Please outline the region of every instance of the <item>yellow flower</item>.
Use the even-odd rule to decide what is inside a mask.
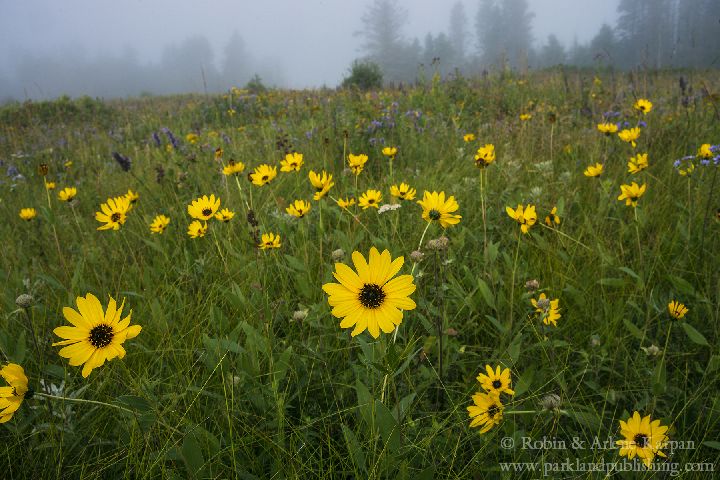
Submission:
[[[649,100],[640,98],[636,101],[634,105],[635,109],[640,111],[644,114],[648,113],[652,110],[653,106],[653,105]]]
[[[219,212],[215,214],[215,218],[220,221],[226,222],[226,223],[230,221],[235,215],[235,213],[230,210],[226,208],[224,208]]]
[[[204,237],[208,230],[208,226],[206,222],[202,223],[198,220],[194,220],[188,227],[188,234],[191,238],[195,238]]]
[[[528,113],[524,113],[519,115],[520,120],[524,122],[531,119],[532,117],[532,115]]]
[[[468,412],[471,419],[470,427],[481,427],[480,432],[482,434],[488,432],[494,425],[498,425],[502,421],[504,408],[497,394],[490,394],[478,392],[472,397],[474,405],[467,407]]]
[[[191,144],[195,144],[199,141],[199,137],[197,134],[193,133],[188,133],[185,138],[187,142]]]
[[[28,379],[25,374],[23,369],[19,364],[10,363],[0,368],[0,376],[9,384],[0,388],[0,423],[5,423],[12,419],[13,415],[19,408],[23,401],[28,390]]]
[[[222,171],[224,175],[228,176],[241,173],[245,170],[245,165],[241,162],[237,162],[230,158],[227,165],[223,167]]]
[[[628,459],[632,459],[636,456],[644,463],[647,468],[651,468],[653,459],[657,455],[663,457],[667,456],[661,450],[668,444],[668,438],[666,434],[668,427],[662,426],[659,420],[651,421],[651,416],[640,417],[639,412],[635,411],[632,417],[625,421],[620,420],[620,432],[624,439],[615,441],[620,447],[619,456],[628,456]]]
[[[628,172],[632,174],[636,174],[645,169],[649,167],[648,160],[648,153],[642,154],[639,153],[635,156],[630,158],[628,164]]]
[[[97,230],[110,230],[108,229],[118,230],[125,222],[127,218],[127,213],[131,209],[129,199],[125,196],[121,197],[110,198],[100,206],[100,211],[96,212],[95,217],[97,221],[105,224],[97,228]]]
[[[68,169],[73,165],[73,161],[69,160],[65,162],[64,161],[64,166],[67,170]]]
[[[646,192],[646,184],[639,186],[636,182],[632,182],[630,186],[625,184],[621,185],[621,194],[618,198],[619,201],[625,200],[626,207],[627,206],[637,207],[638,199]]]
[[[261,250],[270,249],[276,249],[281,247],[281,240],[279,234],[269,233],[263,235],[262,233],[261,242],[258,246]]]
[[[525,208],[520,203],[515,210],[508,206],[506,208],[506,213],[521,225],[521,230],[523,234],[527,234],[529,230],[537,221],[537,216],[535,206],[529,203]]]
[[[340,328],[354,328],[350,334],[354,337],[367,329],[373,338],[378,338],[381,329],[384,333],[391,333],[402,323],[403,311],[415,309],[417,304],[409,297],[416,289],[412,275],[395,276],[400,270],[405,260],[402,256],[393,260],[389,251],[385,250],[381,253],[374,246],[369,251],[368,262],[359,251],[353,251],[352,258],[356,272],[343,263],[336,263],[333,275],[340,283],[326,283],[321,287],[329,295],[328,302],[333,308],[332,315],[341,319]]]
[[[288,153],[285,157],[285,159],[281,161],[281,171],[284,172],[299,171],[304,163],[303,158],[303,154],[295,152],[293,153]]]
[[[223,151],[222,147],[218,147],[215,149],[214,156],[215,160],[221,160],[224,154],[224,149]]]
[[[77,189],[74,187],[67,187],[58,192],[58,196],[59,200],[63,201],[68,202],[74,199],[77,194]]]
[[[471,133],[468,133],[463,136],[463,138],[464,142],[469,143],[475,141],[476,137],[475,134]]]
[[[687,176],[689,177],[693,172],[695,168],[695,164],[693,162],[689,162],[685,168],[679,168],[678,170],[678,174],[682,176]]]
[[[474,158],[475,160],[475,165],[479,168],[483,168],[489,165],[495,161],[496,157],[495,152],[495,148],[493,144],[486,144],[486,145],[478,149]]]
[[[48,190],[54,190],[56,187],[56,183],[54,182],[48,182],[46,179],[44,183],[45,184],[45,188]]]
[[[162,234],[170,223],[170,219],[164,215],[157,215],[154,219],[150,226],[151,233],[155,233]]]
[[[381,192],[377,190],[369,189],[361,195],[358,203],[364,210],[370,207],[379,208],[379,204],[382,200],[382,196]]]
[[[398,151],[397,147],[384,147],[382,150],[382,154],[385,156],[390,158],[391,160],[394,159],[397,154]]]
[[[560,225],[561,221],[559,216],[557,214],[557,206],[554,206],[550,212],[545,218],[545,223],[547,226],[552,227],[555,225]]]
[[[596,163],[595,165],[591,165],[586,168],[583,173],[587,177],[596,177],[600,176],[603,172],[604,170],[604,166],[600,163]]]
[[[268,165],[267,164],[263,164],[254,169],[254,173],[251,174],[250,177],[253,184],[259,186],[263,186],[267,184],[274,179],[277,175],[277,167]]]
[[[68,358],[71,366],[83,365],[82,376],[86,378],[92,370],[117,357],[123,359],[126,353],[122,345],[127,340],[135,337],[141,332],[141,325],[130,325],[132,310],[125,318],[121,319],[124,302],[117,308],[116,302],[111,296],[105,313],[99,299],[89,292],[85,297],[76,297],[77,311],[70,307],[63,307],[63,314],[65,318],[73,326],[59,326],[52,331],[64,340],[52,344],[52,346],[64,346],[59,352],[60,357]]]
[[[625,129],[619,132],[618,135],[620,139],[631,144],[634,149],[637,146],[636,141],[640,135],[640,127],[635,127],[630,129]]]
[[[398,186],[396,185],[391,185],[391,196],[398,198],[405,200],[413,200],[416,195],[416,189],[412,188],[406,183],[402,183]]]
[[[347,208],[356,204],[356,200],[353,198],[348,198],[342,199],[344,198],[340,198],[336,200],[337,205],[341,208]]]
[[[608,122],[604,122],[604,123],[597,124],[597,130],[606,135],[610,135],[616,133],[617,133],[618,129],[617,125],[613,123]]]
[[[673,318],[678,320],[683,318],[687,314],[689,310],[685,305],[673,299],[668,305],[668,309],[669,313]]]
[[[454,197],[445,198],[445,192],[432,192],[424,191],[423,200],[416,201],[423,209],[422,218],[428,222],[439,222],[443,229],[449,226],[454,226],[460,222],[461,216],[453,213],[460,208]]]
[[[190,216],[195,219],[206,221],[213,218],[220,207],[221,202],[220,198],[216,198],[214,194],[209,196],[205,195],[191,202],[191,204],[187,206],[187,211]]]
[[[711,145],[706,143],[701,145],[698,150],[697,157],[703,159],[708,159],[712,158],[714,154],[713,153],[711,149]]]
[[[131,209],[139,198],[139,194],[129,189],[125,196],[128,199],[130,206]]]
[[[540,316],[544,324],[549,325],[551,324],[557,328],[557,320],[561,318],[561,314],[559,312],[559,299],[549,300],[545,293],[541,293],[538,299],[531,299],[531,303],[536,310],[535,310]]]
[[[328,174],[323,170],[320,175],[311,170],[309,173],[309,179],[316,191],[313,197],[314,200],[318,201],[323,198],[334,184],[332,177],[332,174]]]
[[[500,395],[502,393],[506,393],[513,396],[515,392],[511,388],[511,373],[509,368],[502,369],[501,366],[497,366],[495,372],[489,364],[485,367],[487,375],[482,373],[478,375],[477,379],[483,389],[490,394]]]
[[[364,168],[365,164],[368,160],[368,156],[364,154],[355,155],[351,153],[348,156],[348,164],[350,169],[356,176],[360,174]]]
[[[45,163],[40,163],[38,166],[37,170],[39,175],[44,177],[45,176],[49,173],[49,166]]]
[[[309,211],[311,207],[310,203],[303,200],[295,200],[293,204],[292,204],[286,208],[286,212],[291,215],[295,217],[300,218],[304,217]]]
[[[19,217],[24,220],[29,221],[33,219],[37,216],[37,211],[33,208],[22,208],[19,213]]]
[[[227,110],[228,115],[232,117],[233,116],[237,113],[235,109],[231,108]]]

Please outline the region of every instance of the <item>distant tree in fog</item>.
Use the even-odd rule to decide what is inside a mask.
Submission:
[[[534,14],[529,11],[527,0],[505,0],[498,2],[491,0],[481,0],[476,19],[476,30],[479,53],[484,64],[488,66],[508,63],[512,68],[526,68],[531,52],[532,44],[532,21]]]
[[[466,53],[466,48],[468,44],[468,26],[467,17],[464,5],[461,1],[456,1],[451,8],[450,14],[448,34],[449,41],[451,45],[453,53],[453,59],[446,59],[450,63],[454,64],[454,66],[459,67],[463,64]]]
[[[246,48],[245,42],[238,32],[234,31],[224,48],[224,55],[221,73],[221,77],[224,88],[243,85],[251,76],[253,69],[251,58]]]
[[[565,48],[554,34],[548,36],[547,42],[541,49],[538,56],[538,63],[540,67],[550,67],[566,63],[566,53]]]
[[[402,30],[408,13],[398,5],[397,0],[375,0],[368,7],[362,18],[363,30],[359,33],[364,39],[363,47],[368,59],[380,66],[386,79],[392,81],[400,81],[406,79],[408,44],[402,39]],[[414,64],[416,59],[412,59]]]

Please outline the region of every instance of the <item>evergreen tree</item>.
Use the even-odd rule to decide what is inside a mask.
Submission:
[[[557,37],[552,33],[548,38],[547,43],[542,49],[539,54],[538,63],[540,67],[550,67],[566,63],[566,54],[564,46],[559,41]]]
[[[408,46],[402,39],[402,29],[408,14],[397,4],[397,0],[374,0],[362,17],[364,27],[361,33],[365,40],[363,47],[368,59],[380,66],[386,79],[390,81],[399,81],[406,80],[408,60],[402,56],[408,52]],[[417,59],[413,59],[411,63],[415,64]]]
[[[453,6],[450,13],[448,37],[453,51],[453,59],[447,59],[449,63],[452,63],[454,67],[461,67],[464,62],[468,40],[468,32],[466,11],[464,5],[461,1],[457,1]]]

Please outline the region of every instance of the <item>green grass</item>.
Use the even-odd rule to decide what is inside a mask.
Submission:
[[[670,426],[670,439],[694,443],[694,448],[675,450],[665,465],[717,464],[720,447],[719,347],[720,239],[718,166],[698,166],[691,178],[678,175],[672,161],[695,153],[702,143],[720,144],[718,72],[685,72],[696,94],[685,108],[674,72],[631,74],[580,72],[454,80],[366,94],[343,91],[273,91],[257,96],[177,96],[118,101],[67,100],[7,106],[0,110],[0,158],[4,163],[0,197],[1,236],[0,351],[4,361],[22,364],[35,391],[44,391],[40,381],[62,387],[58,395],[111,405],[27,398],[11,421],[0,426],[0,469],[3,478],[539,478],[540,473],[501,472],[500,462],[579,463],[623,461],[616,449],[589,448],[595,440],[619,437],[619,423],[637,411]],[[390,185],[404,181],[419,191],[444,191],[458,200],[463,221],[445,231],[431,224],[421,247],[426,257],[415,268],[417,309],[406,312],[395,343],[391,334],[375,340],[366,332],[352,339],[332,315],[321,285],[332,280],[334,250],[365,253],[373,246],[406,258],[405,274],[426,226],[416,202],[406,202],[396,211],[340,210],[330,198],[312,202],[311,212],[299,221],[284,214],[292,200],[313,198],[307,172],[324,168],[335,176],[331,197],[357,196],[374,187],[390,202]],[[124,344],[128,354],[95,370],[86,380],[58,354],[52,329],[65,323],[61,310],[90,291],[102,299],[123,297],[142,333]],[[504,397],[506,418],[485,435],[470,427],[467,411],[485,364],[511,367],[516,396]],[[218,146],[249,170],[262,163],[278,165],[287,149],[304,153],[305,165],[299,173],[281,173],[268,187],[253,187],[244,175],[226,180],[213,153]],[[632,103],[641,96],[655,103],[635,151],[615,136],[606,138],[595,129],[605,111],[621,111],[618,121],[638,122]],[[205,238],[189,239],[186,206],[199,196],[213,193],[237,215],[227,225],[213,220]],[[101,203],[130,189],[141,195],[120,231],[98,231],[94,215]],[[542,325],[529,301],[541,292],[560,300],[561,315],[557,328]],[[47,196],[36,166],[49,164],[49,180],[79,189],[74,207]],[[504,209],[519,203],[537,205],[538,223],[525,236]],[[279,232],[282,249],[258,251],[247,218],[249,204],[262,232]],[[498,160],[484,171],[485,226],[475,150],[486,142],[495,144]],[[617,200],[621,183],[648,183],[636,211]],[[343,154],[366,153],[371,158],[358,180],[344,169]],[[649,152],[650,167],[636,176],[627,173],[627,160],[635,152]],[[564,440],[568,448],[522,449],[523,438]],[[168,215],[172,222],[164,235],[151,235],[148,226],[156,214]],[[691,310],[682,321],[670,320],[666,304],[676,298]],[[379,140],[400,147],[391,174]],[[560,411],[542,411],[541,400],[550,393],[561,397]],[[114,150],[132,158],[131,170],[124,173],[110,155]],[[563,221],[556,231],[542,224],[553,205]],[[600,179],[583,177],[583,169],[598,161],[606,167]],[[550,473],[549,478],[604,478],[604,473]],[[19,294],[30,293],[36,302],[26,313],[14,303]],[[428,250],[427,242],[444,234],[450,239],[447,250]],[[38,217],[26,223],[17,216],[21,207],[36,207]],[[15,165],[26,179],[15,181],[3,174],[8,165]],[[168,149],[167,126],[181,142],[180,149]],[[658,473],[614,473],[618,478],[657,477]],[[680,478],[711,478],[713,473],[681,472]],[[528,294],[524,284],[537,278],[541,291]],[[190,131],[201,136],[198,145],[183,141]],[[479,140],[467,145],[461,137],[471,131]],[[505,436],[513,438],[516,448],[503,448]],[[154,146],[152,133],[158,131],[163,146]],[[520,123],[519,113],[532,113],[532,120]],[[660,348],[658,356],[645,353],[652,344]],[[372,119],[384,126],[369,134]],[[303,320],[292,319],[296,311],[308,312]],[[574,438],[586,448],[570,448]],[[442,378],[438,366],[442,339]]]

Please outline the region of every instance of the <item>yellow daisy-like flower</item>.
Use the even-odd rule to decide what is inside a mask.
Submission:
[[[344,198],[340,198],[336,200],[337,205],[341,208],[347,208],[356,204],[356,200],[353,198],[348,198],[342,199]]]
[[[527,234],[529,230],[537,221],[537,215],[535,206],[529,203],[525,208],[520,203],[515,210],[508,206],[506,208],[506,213],[521,225],[521,230],[523,234]]]
[[[215,214],[215,218],[220,221],[228,223],[235,215],[235,213],[227,208],[224,208],[219,212]]]
[[[638,203],[639,198],[645,193],[646,189],[646,184],[639,186],[636,182],[632,182],[630,186],[625,184],[621,185],[621,195],[617,199],[621,201],[625,199],[625,205],[628,206],[636,207]]]
[[[703,159],[708,159],[712,158],[714,154],[711,149],[711,145],[706,143],[707,144],[702,144],[699,148],[697,153],[697,157]]]
[[[360,174],[364,168],[365,165],[368,160],[368,156],[364,154],[355,155],[350,153],[348,156],[348,165],[351,170],[356,176]]]
[[[691,176],[695,169],[695,164],[692,162],[688,162],[687,166],[683,168],[678,168],[678,173],[679,175],[688,177]]]
[[[157,215],[153,221],[150,225],[150,229],[151,233],[155,233],[162,234],[170,223],[170,219],[164,215]]]
[[[474,404],[467,407],[471,420],[470,427],[480,427],[480,433],[482,434],[487,432],[494,426],[499,424],[502,420],[504,407],[498,395],[478,392],[472,397]]]
[[[208,224],[205,222],[202,223],[198,220],[194,220],[188,227],[188,235],[192,238],[197,238],[204,237],[207,232],[208,228]]]
[[[382,150],[382,154],[390,159],[394,159],[397,154],[398,150],[397,147],[384,147]]]
[[[191,202],[191,204],[187,206],[187,212],[192,218],[205,221],[212,219],[215,215],[220,207],[221,199],[215,197],[214,193],[209,196],[205,195]]]
[[[555,225],[560,225],[561,221],[559,216],[557,214],[557,210],[558,210],[557,206],[554,206],[550,212],[545,218],[545,224],[550,227],[557,226]]]
[[[46,179],[44,183],[45,184],[45,188],[48,190],[54,190],[56,187],[56,183],[54,182],[48,182]]]
[[[195,144],[199,141],[199,137],[197,134],[193,133],[188,133],[185,137],[186,141],[189,143],[194,145]]]
[[[416,309],[416,303],[409,297],[416,289],[412,275],[395,276],[400,270],[405,260],[402,256],[393,260],[389,251],[385,250],[381,253],[373,246],[369,253],[368,260],[358,251],[353,252],[352,257],[356,272],[343,263],[336,263],[333,275],[340,283],[328,283],[321,286],[328,295],[328,303],[333,307],[332,315],[341,319],[340,328],[354,328],[350,334],[354,337],[367,329],[373,338],[378,338],[381,330],[385,333],[391,333],[402,322],[404,310]]]
[[[467,143],[469,143],[475,141],[476,137],[476,135],[472,133],[468,133],[464,135],[463,136],[463,141]]]
[[[142,327],[138,325],[130,325],[132,310],[125,318],[121,319],[124,302],[117,308],[116,302],[111,296],[105,313],[99,299],[89,292],[85,297],[77,297],[76,302],[78,310],[68,307],[63,307],[63,314],[65,318],[73,326],[59,326],[52,331],[64,340],[51,344],[55,346],[60,345],[64,346],[59,352],[60,357],[68,358],[71,366],[83,365],[82,376],[86,378],[92,370],[117,357],[123,359],[126,353],[122,345],[127,340],[136,337],[140,332]]]
[[[647,468],[651,468],[653,459],[656,455],[663,457],[667,456],[661,451],[667,444],[669,439],[666,434],[669,426],[662,426],[659,420],[652,421],[650,415],[643,417],[636,410],[632,417],[625,421],[620,420],[620,433],[625,439],[615,441],[620,448],[619,456],[628,456],[628,459],[632,459],[636,456],[642,461]]]
[[[641,154],[639,153],[635,156],[630,158],[628,164],[628,172],[632,174],[636,174],[645,169],[649,166],[647,153]]]
[[[499,395],[502,393],[506,393],[513,396],[516,393],[510,388],[512,383],[511,376],[511,372],[509,368],[502,369],[501,366],[497,366],[495,370],[489,365],[485,367],[487,375],[482,373],[478,375],[477,379],[483,389],[490,394]]]
[[[638,127],[628,129],[624,129],[618,133],[620,139],[631,144],[634,149],[637,146],[636,141],[640,135],[640,128]]]
[[[530,120],[532,117],[532,115],[528,113],[522,113],[524,114],[520,114],[519,119],[524,122]]]
[[[639,111],[645,114],[649,113],[652,109],[653,105],[649,100],[641,98],[636,101],[634,105],[634,108]]]
[[[259,186],[263,186],[267,184],[274,179],[277,175],[277,167],[268,165],[267,164],[263,164],[254,169],[254,173],[250,174],[250,178],[253,184]]]
[[[281,239],[279,235],[280,234],[269,233],[265,234],[262,234],[261,238],[261,242],[258,246],[261,250],[272,249],[277,249],[281,247]]]
[[[245,170],[245,165],[241,162],[237,162],[230,158],[227,165],[223,167],[222,171],[224,175],[228,176],[241,173]]]
[[[214,156],[215,160],[221,160],[224,154],[224,151],[222,147],[217,147],[214,152]]]
[[[291,205],[286,208],[286,211],[288,214],[297,218],[302,218],[308,213],[311,208],[311,204],[303,200],[295,200]]]
[[[58,196],[59,200],[63,201],[68,202],[74,199],[77,194],[77,189],[74,187],[67,187],[58,192]]]
[[[37,216],[37,211],[33,208],[22,208],[19,213],[19,217],[24,220],[29,221],[33,219]]]
[[[25,374],[23,369],[19,364],[9,363],[0,370],[0,375],[9,385],[0,387],[0,423],[5,423],[12,419],[13,415],[19,408],[23,401],[28,390],[28,379]]]
[[[129,199],[125,196],[121,197],[110,198],[100,206],[100,211],[96,212],[95,219],[100,222],[105,224],[100,226],[96,230],[110,230],[108,229],[118,230],[125,222],[127,218],[127,214],[131,207]]]
[[[318,174],[311,170],[309,173],[309,179],[316,192],[313,197],[314,200],[318,201],[323,198],[334,184],[332,174],[329,174],[323,170],[322,172]]]
[[[618,132],[618,126],[614,123],[609,122],[605,122],[603,123],[597,124],[597,129],[602,133],[609,136],[610,135]]]
[[[445,192],[432,192],[424,191],[423,200],[416,201],[423,209],[422,218],[428,222],[439,222],[443,229],[460,223],[461,216],[453,213],[460,208],[453,195],[446,199]]]
[[[604,169],[604,165],[601,163],[596,163],[595,165],[591,165],[586,168],[583,173],[587,177],[597,177],[601,175],[603,173]]]
[[[399,185],[391,185],[391,195],[394,197],[409,201],[414,199],[416,195],[416,189],[412,188],[406,183],[402,183]]]
[[[285,157],[285,159],[281,161],[281,171],[286,172],[299,171],[304,163],[303,158],[303,154],[295,152],[293,153],[288,153]]]
[[[668,310],[671,317],[678,320],[682,319],[690,310],[683,304],[673,299],[668,305]]]
[[[382,193],[377,190],[369,189],[361,195],[358,202],[359,206],[365,209],[372,207],[379,209],[379,204],[382,200]]]
[[[139,198],[139,194],[129,189],[125,196],[128,200],[130,205],[130,209],[132,208]]]
[[[488,166],[494,162],[496,158],[495,149],[494,144],[487,144],[478,149],[474,157],[475,161],[475,165],[479,168],[483,168]]]
[[[538,299],[531,299],[531,303],[536,310],[535,311],[540,315],[542,320],[545,325],[551,325],[557,327],[557,320],[561,318],[559,303],[559,299],[554,299],[552,300],[548,299],[545,293],[541,293]]]

